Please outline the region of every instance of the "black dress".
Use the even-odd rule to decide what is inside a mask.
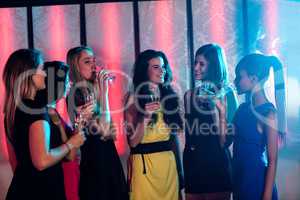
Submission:
[[[48,116],[45,111],[43,114],[31,114],[24,112],[17,107],[15,114],[14,134],[15,142],[14,146],[17,160],[17,166],[10,186],[6,198],[8,200],[18,200],[22,199],[39,200],[65,200],[64,179],[62,166],[60,162],[44,170],[40,171],[34,167],[30,156],[29,141],[29,128],[32,123],[38,120],[45,120],[49,122],[51,130],[50,139],[50,148],[54,148],[62,144],[60,133],[58,128],[50,121]],[[36,108],[38,107],[34,101],[26,99],[27,100],[23,100],[24,104],[31,108]]]
[[[80,147],[81,152],[80,171],[79,191],[79,195],[81,200],[128,200],[128,189],[122,165],[113,140],[112,139],[104,140],[100,137],[102,136],[97,133],[97,131],[93,131],[93,125],[96,121],[97,115],[88,122],[85,128],[86,140],[84,144]],[[81,92],[78,89],[75,94],[75,106],[79,106],[84,104],[84,98]],[[75,116],[71,114],[71,120]],[[70,104],[67,106],[71,106]],[[69,111],[73,109],[69,109]]]
[[[183,156],[183,160],[185,180],[185,190],[187,193],[198,194],[204,193],[227,192],[231,191],[230,156],[229,158],[226,147],[221,147],[219,140],[218,130],[212,125],[214,121],[212,113],[203,113],[195,106],[200,106],[201,109],[207,111],[212,108],[208,105],[201,105],[201,102],[196,101],[194,104],[192,100],[194,93],[193,91],[188,106],[190,108],[185,110],[185,117],[186,123],[185,128],[186,144]]]
[[[126,184],[125,177],[121,163],[113,141],[113,140],[104,141],[100,139],[100,136],[87,136],[87,139],[85,143],[81,148],[80,176],[80,180],[79,195],[81,200],[124,200],[128,199],[128,193]]]

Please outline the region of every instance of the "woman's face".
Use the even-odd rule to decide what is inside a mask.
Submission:
[[[41,90],[46,88],[45,79],[45,78],[47,75],[45,71],[44,72],[44,67],[42,62],[38,67],[35,73],[35,74],[32,75],[32,80],[34,85],[37,90]]]
[[[88,80],[92,80],[95,78],[96,66],[95,58],[93,52],[85,50],[81,52],[80,55],[78,63],[78,70],[80,74],[84,79]]]
[[[208,64],[209,64],[205,57],[202,55],[197,55],[195,59],[194,69],[195,79],[196,80],[205,80],[207,76],[208,72]]]
[[[164,60],[160,57],[155,57],[157,58],[153,58],[148,61],[148,73],[149,81],[150,81],[156,84],[160,84],[164,83],[164,78],[166,71],[164,67]]]
[[[248,92],[251,91],[254,86],[253,84],[253,80],[252,82],[251,79],[248,74],[247,71],[243,70],[239,70],[236,74],[236,77],[234,81],[235,85],[237,89],[238,94],[243,94]]]

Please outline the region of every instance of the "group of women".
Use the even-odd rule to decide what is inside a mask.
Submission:
[[[238,106],[235,90],[229,84],[225,55],[221,47],[215,44],[207,44],[197,49],[193,70],[195,87],[186,92],[182,101],[172,86],[172,73],[167,57],[163,52],[154,50],[145,50],[138,55],[133,67],[132,88],[125,96],[124,112],[125,126],[130,152],[126,179],[114,142],[116,132],[112,120],[109,103],[109,83],[113,75],[107,70],[97,71],[94,51],[89,47],[81,46],[70,49],[67,54],[67,64],[59,61],[44,62],[40,51],[32,49],[20,49],[11,54],[6,63],[3,74],[6,91],[5,102],[5,128],[12,155],[16,156],[16,165],[13,178],[6,199],[10,200],[21,199],[66,199],[62,162],[72,160],[80,154],[80,173],[78,194],[81,200],[97,200],[176,200],[180,199],[195,200],[203,199],[229,200],[233,192],[233,200],[272,200],[278,198],[275,183],[278,143],[278,139],[284,132],[278,130],[277,118],[285,115],[277,115],[277,110],[283,111],[285,103],[283,96],[284,86],[281,63],[276,57],[259,54],[250,54],[241,59],[236,68],[236,77],[234,81],[238,94],[246,94],[246,102]],[[277,102],[274,106],[266,96],[264,88],[271,66],[275,72],[275,85]],[[73,125],[69,126],[57,112],[56,105],[62,98],[66,98],[69,114]],[[229,148],[233,142],[233,156]]]

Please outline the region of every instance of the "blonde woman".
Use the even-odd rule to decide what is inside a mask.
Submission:
[[[73,84],[71,91],[68,98],[68,107],[70,115],[73,120],[78,117],[84,121],[84,127],[87,137],[87,141],[81,148],[79,195],[81,200],[126,200],[128,195],[124,172],[114,143],[115,133],[111,126],[112,125],[108,97],[108,80],[111,75],[108,71],[103,70],[98,74],[96,71],[96,66],[94,53],[92,49],[84,46],[69,49],[67,56],[67,62],[70,66],[71,70],[70,77]]]

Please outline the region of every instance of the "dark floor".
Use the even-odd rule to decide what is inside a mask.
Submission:
[[[280,200],[300,200],[300,142],[292,138],[287,143],[286,147],[280,149],[279,154],[278,166],[277,177],[277,184],[280,196]],[[0,160],[0,200],[3,200],[12,176],[11,168],[7,161]],[[121,160],[124,165],[126,162],[126,158],[124,156]]]

